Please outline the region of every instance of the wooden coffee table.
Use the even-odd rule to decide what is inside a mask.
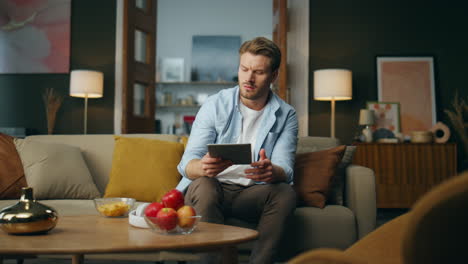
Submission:
[[[237,263],[237,245],[257,238],[258,232],[254,230],[232,226],[200,222],[194,232],[188,235],[160,235],[148,229],[142,229],[129,225],[128,218],[107,218],[100,216],[65,216],[60,218],[56,227],[48,233],[43,235],[30,235],[24,236],[9,235],[0,231],[0,264],[2,263],[2,259],[14,256],[21,256],[49,254],[59,254],[72,255],[72,264],[83,264],[84,254],[125,253],[152,252],[165,250],[170,251],[223,251],[223,263]]]

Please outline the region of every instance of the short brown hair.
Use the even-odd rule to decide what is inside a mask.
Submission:
[[[272,41],[264,37],[257,37],[253,39],[245,42],[241,46],[239,50],[239,56],[247,52],[251,53],[255,55],[262,55],[271,58],[271,66],[272,72],[278,70],[280,65],[281,59],[281,52],[278,46]]]

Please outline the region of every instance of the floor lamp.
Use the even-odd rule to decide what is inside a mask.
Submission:
[[[74,70],[71,72],[70,83],[70,96],[84,98],[84,134],[87,134],[87,116],[88,98],[101,98],[103,95],[103,74],[102,72],[87,70]]]
[[[348,100],[352,100],[352,75],[351,71],[344,69],[323,69],[314,71],[314,100],[325,101],[331,101],[331,137],[335,139],[335,101]]]

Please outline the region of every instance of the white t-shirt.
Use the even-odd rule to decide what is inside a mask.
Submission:
[[[263,113],[264,108],[259,111],[254,110],[247,107],[240,101],[239,107],[241,114],[243,118],[242,123],[242,130],[238,139],[236,143],[250,143],[251,145],[252,160],[254,160],[254,155],[253,150],[255,145],[257,132]],[[220,173],[216,176],[219,181],[232,184],[237,184],[245,186],[253,185],[255,183],[252,179],[245,178],[245,170],[252,167],[249,165],[233,165],[228,168]]]

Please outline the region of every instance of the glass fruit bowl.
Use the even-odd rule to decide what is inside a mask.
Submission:
[[[132,198],[97,198],[93,201],[98,212],[102,215],[106,217],[127,217],[129,213],[135,205],[136,200]]]
[[[195,216],[183,217],[178,217],[175,225],[171,220],[163,219],[156,217],[152,217],[144,216],[145,220],[149,226],[152,230],[159,234],[168,235],[180,235],[180,234],[184,235],[192,233],[196,228],[201,218],[200,214]]]

